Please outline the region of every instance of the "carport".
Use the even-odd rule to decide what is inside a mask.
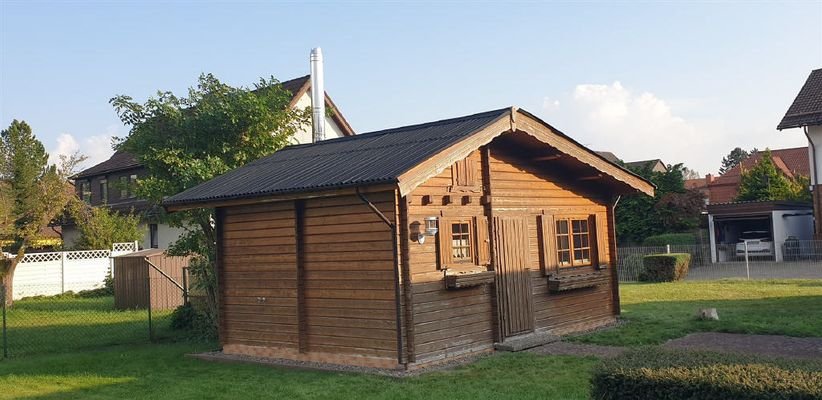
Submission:
[[[783,261],[783,245],[786,240],[811,240],[813,236],[813,209],[810,203],[787,201],[757,201],[753,202],[736,202],[712,204],[707,205],[712,263],[737,260],[736,247],[746,233],[750,235],[760,236],[770,241],[771,245],[769,252],[750,252],[749,256]]]

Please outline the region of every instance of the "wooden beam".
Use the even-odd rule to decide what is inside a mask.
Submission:
[[[585,176],[578,178],[579,181],[583,181],[598,180],[603,178],[605,176],[602,174],[596,174],[598,175],[589,176]]]
[[[535,161],[550,161],[557,160],[563,157],[564,156],[560,154],[556,154],[554,155],[548,155],[544,156],[536,157],[531,160]]]
[[[326,197],[331,197],[347,195],[355,195],[357,191],[357,187],[344,188],[320,191],[293,193],[281,195],[273,195],[242,199],[208,201],[195,203],[175,204],[164,206],[167,212],[172,212],[203,208],[214,208],[244,205],[261,204],[274,202],[289,201],[299,199],[306,199]],[[396,189],[395,185],[382,184],[384,185],[376,185],[359,187],[360,193],[371,193],[389,191]]]

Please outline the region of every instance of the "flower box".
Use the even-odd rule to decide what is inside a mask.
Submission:
[[[589,272],[585,273],[568,275],[564,274],[555,274],[548,277],[548,288],[550,293],[557,293],[570,290],[594,287],[600,285],[609,283],[609,276],[603,273],[598,271],[596,272]]]
[[[468,271],[464,272],[448,273],[445,276],[446,289],[457,289],[477,286],[491,283],[495,280],[495,275],[494,271]]]

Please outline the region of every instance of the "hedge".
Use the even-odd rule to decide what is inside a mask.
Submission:
[[[643,241],[643,246],[664,246],[669,244],[672,245],[693,245],[697,243],[697,237],[692,233],[669,233],[649,236]]]
[[[595,368],[592,378],[592,398],[597,400],[636,399],[682,400],[700,399],[705,400],[720,399],[757,400],[794,399],[798,400],[822,398],[822,361],[795,361],[757,358],[752,356],[732,355],[707,352],[694,352],[645,348],[628,352],[616,358],[604,361]]]
[[[668,282],[682,280],[687,276],[690,264],[691,255],[687,253],[672,253],[668,254],[662,254],[648,255],[643,257],[643,271],[639,276],[639,281],[654,282]]]

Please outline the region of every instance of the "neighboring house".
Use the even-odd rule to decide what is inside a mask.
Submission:
[[[737,199],[742,171],[751,169],[758,163],[762,156],[762,152],[755,152],[736,166],[732,168],[725,173],[715,178],[708,184],[709,200],[709,204],[734,202]],[[807,147],[770,150],[772,158],[777,169],[787,177],[794,178],[799,175],[808,177],[810,171],[807,153]]]
[[[654,172],[658,172],[663,173],[669,171],[666,165],[661,159],[654,159],[650,160],[646,160],[627,162],[625,164],[626,167],[633,169],[640,169],[647,168]]]
[[[597,154],[611,162],[617,164],[621,164],[627,167],[635,170],[637,169],[648,168],[653,172],[667,172],[668,169],[665,163],[659,159],[625,162],[618,157],[613,152],[607,151],[596,151]]]
[[[820,194],[820,175],[822,164],[822,69],[818,69],[811,72],[805,83],[777,127],[778,130],[794,128],[803,128],[806,137],[809,145],[806,152],[806,160],[808,164],[813,166],[809,175],[813,197],[813,206],[815,219],[814,230],[816,237],[822,236],[822,194]]]
[[[687,190],[695,190],[701,193],[706,202],[709,203],[710,195],[709,185],[716,179],[712,174],[706,174],[704,178],[684,179],[684,188]]]
[[[220,318],[219,331],[222,351],[228,354],[405,369],[493,349],[495,343],[512,346],[518,341],[537,343],[549,334],[583,331],[614,322],[620,308],[615,258],[614,208],[620,196],[636,192],[653,195],[653,184],[596,154],[526,111],[508,108],[463,117],[288,147],[167,199],[163,204],[171,212],[200,207],[215,207],[217,217]]]
[[[145,200],[137,198],[129,187],[137,180],[145,176],[147,172],[134,155],[126,152],[118,151],[108,159],[75,175],[74,180],[77,196],[93,206],[107,206],[118,211],[125,212],[132,210],[144,216],[145,237],[141,241],[141,248],[166,248],[180,236],[183,231],[158,222],[150,204]],[[302,109],[311,105],[311,93],[310,76],[303,77],[287,81],[281,83],[284,88],[292,93],[291,107]],[[326,118],[326,137],[331,138],[355,135],[353,130],[328,95],[325,95],[326,107],[332,110],[332,115]],[[76,242],[79,232],[72,223],[62,225],[64,245],[69,248]],[[293,137],[295,143],[310,143],[312,139],[312,126],[307,126]]]

